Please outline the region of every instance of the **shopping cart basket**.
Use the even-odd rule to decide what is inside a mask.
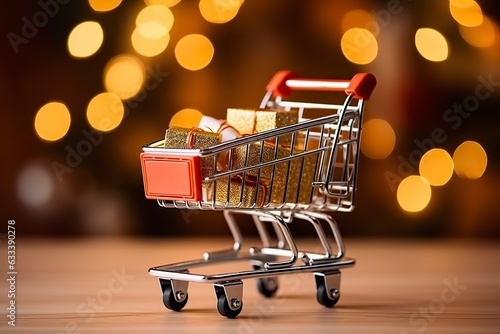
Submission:
[[[344,256],[344,245],[336,222],[328,213],[334,211],[351,211],[354,207],[362,119],[365,100],[368,100],[376,84],[373,74],[359,73],[350,80],[332,80],[300,79],[293,72],[280,71],[270,81],[260,108],[298,113],[298,123],[233,139],[205,149],[165,149],[163,139],[145,146],[141,155],[141,161],[146,198],[157,200],[161,207],[194,210],[222,210],[234,240],[232,247],[227,250],[205,253],[202,259],[150,268],[148,273],[159,278],[164,304],[168,309],[179,311],[188,303],[188,282],[210,283],[214,285],[219,314],[229,318],[235,318],[242,310],[243,279],[256,278],[259,293],[267,297],[274,296],[278,288],[277,276],[297,273],[314,272],[317,301],[328,308],[334,306],[340,298],[340,269],[354,266],[356,260]],[[295,219],[311,223],[318,237],[318,251],[299,251],[288,225]],[[342,104],[299,102],[289,100],[292,90],[309,90],[343,92],[347,95]],[[253,219],[262,244],[242,251],[243,237],[235,218],[235,214],[250,214]],[[191,273],[191,269],[209,264],[250,259],[252,270],[214,274]],[[330,241],[332,237],[336,245],[333,252]],[[331,232],[325,232],[325,225]]]

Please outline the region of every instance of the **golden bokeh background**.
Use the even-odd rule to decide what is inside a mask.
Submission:
[[[500,123],[500,16],[493,2],[468,0],[426,2],[381,0],[325,1],[161,0],[130,1],[112,0],[61,1],[49,0],[38,2],[15,2],[0,23],[3,33],[1,90],[3,105],[0,126],[3,148],[1,188],[2,220],[17,219],[20,235],[81,235],[124,234],[129,235],[228,234],[220,212],[166,210],[144,197],[139,159],[142,146],[161,138],[169,124],[193,126],[204,115],[224,119],[227,107],[258,108],[267,83],[275,72],[286,69],[305,77],[348,79],[358,72],[373,72],[379,82],[366,108],[361,148],[356,209],[353,213],[336,215],[345,235],[380,236],[431,236],[500,237],[500,183],[498,127]],[[300,233],[313,232],[296,223],[294,227]]]

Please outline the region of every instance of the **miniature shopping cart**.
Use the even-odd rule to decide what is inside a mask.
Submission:
[[[213,283],[217,300],[217,308],[221,316],[235,318],[242,310],[243,279],[256,278],[259,292],[266,297],[273,297],[278,289],[277,276],[298,273],[313,272],[315,278],[318,303],[330,308],[339,301],[341,269],[354,266],[355,260],[344,256],[344,246],[336,222],[328,213],[334,211],[352,212],[354,205],[362,119],[365,100],[368,100],[376,84],[375,76],[365,73],[357,74],[349,81],[337,80],[300,79],[293,72],[281,71],[274,76],[267,87],[267,92],[260,106],[261,109],[298,112],[298,123],[237,138],[203,149],[165,149],[163,139],[143,147],[141,161],[146,198],[157,200],[161,207],[194,210],[222,210],[234,240],[233,245],[228,250],[205,253],[201,259],[187,262],[159,266],[148,269],[150,274],[159,278],[164,304],[169,310],[180,311],[188,301],[188,282]],[[294,220],[305,221],[313,225],[318,238],[317,250],[311,251],[299,250],[288,226]],[[346,94],[342,104],[299,102],[288,100],[293,90],[342,92]],[[237,214],[251,214],[260,238],[260,245],[242,251],[243,237],[235,218]],[[192,268],[241,260],[250,261],[249,270],[211,274],[192,273]],[[337,246],[332,251],[331,238]]]

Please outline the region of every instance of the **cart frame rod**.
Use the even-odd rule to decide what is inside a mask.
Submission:
[[[154,267],[149,269],[149,274],[159,278],[202,283],[213,283],[238,280],[249,278],[254,278],[275,276],[293,273],[314,272],[326,272],[355,266],[355,260],[347,257],[332,262],[324,263],[320,263],[312,265],[305,264],[297,266],[254,270],[226,273],[210,275],[197,274],[188,272],[187,268],[197,267],[209,264],[206,260],[192,261],[163,266]],[[259,259],[253,254],[240,254],[240,255],[229,260],[252,260]],[[227,259],[219,261],[229,261]]]

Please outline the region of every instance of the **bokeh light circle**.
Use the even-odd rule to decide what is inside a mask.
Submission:
[[[132,97],[139,92],[145,79],[145,71],[142,63],[135,57],[128,55],[120,55],[110,60],[107,65],[104,72],[104,84],[107,91],[115,94],[122,99],[127,99]]]
[[[437,149],[432,149],[426,152],[422,157],[419,164],[419,169],[420,175],[424,177],[432,186],[441,186],[445,184],[449,181],[453,174],[454,168],[453,160],[449,153],[443,149],[439,149],[435,148]]]
[[[359,9],[354,9],[356,10],[351,10],[346,13],[342,18],[341,23],[341,27],[342,31],[346,31],[352,28],[364,28],[370,31],[372,34],[377,35],[380,29],[378,22],[376,18],[373,14],[368,11]]]
[[[122,1],[123,0],[89,0],[89,3],[93,10],[100,12],[104,12],[113,10],[114,9],[119,6]]]
[[[417,175],[412,175],[402,180],[398,187],[397,192],[397,199],[399,204],[403,210],[410,212],[418,212],[423,210],[428,204],[430,202],[432,191],[431,187],[429,183],[424,177]]]
[[[421,28],[416,31],[415,37],[415,44],[417,49],[421,56],[430,61],[437,62],[443,61],[447,59],[449,51],[448,48],[448,44],[445,37],[441,33],[436,30],[429,28]]]
[[[32,164],[23,169],[22,170],[17,179],[16,185],[18,197],[23,204],[29,207],[40,207],[46,204],[52,198],[54,191],[54,184],[49,171],[40,165],[36,164]]]
[[[459,26],[459,31],[462,37],[466,42],[472,46],[477,47],[489,47],[494,45],[498,37],[498,29],[496,25],[492,20],[485,16],[484,15],[482,24],[478,26],[473,27]]]
[[[99,49],[103,43],[104,35],[102,28],[98,22],[91,21],[87,21],[79,24],[71,31],[68,37],[67,45],[69,53],[73,56],[79,58],[83,58],[88,57],[96,53]]]
[[[214,49],[212,44],[208,38],[199,34],[191,34],[183,37],[179,40],[175,48],[175,57],[180,65],[185,68],[192,71],[199,70],[207,66],[212,60],[214,53]]]
[[[356,64],[369,64],[377,57],[378,51],[378,43],[374,35],[369,30],[362,28],[351,28],[344,33],[341,40],[341,48],[344,55],[348,60]]]
[[[460,1],[450,1],[449,6],[450,12],[452,16],[459,24],[463,26],[472,27],[479,26],[483,21],[483,17],[481,8],[477,2],[473,0],[464,0]]]
[[[71,122],[71,116],[69,110],[63,103],[57,102],[50,102],[41,107],[36,114],[34,123],[35,131],[40,138],[47,141],[56,141],[65,136],[69,129]]]
[[[148,5],[162,5],[168,7],[172,7],[178,4],[181,0],[144,0],[145,4]]]
[[[470,179],[477,179],[481,177],[485,171],[487,166],[487,155],[483,147],[479,143],[472,141],[466,141],[459,145],[453,154],[453,160],[456,174],[461,178]]]
[[[120,98],[116,95],[111,93],[106,92],[96,95],[89,103],[87,109],[87,119],[90,125],[95,129],[104,132],[108,132],[116,128],[122,122],[124,115],[124,106]]]
[[[151,39],[156,39],[160,38],[169,33],[172,27],[174,22],[174,18],[173,14],[169,8],[165,6],[161,5],[152,5],[146,7],[139,12],[136,19],[136,26],[138,31],[143,37]]]
[[[195,109],[186,108],[179,111],[172,117],[170,121],[169,126],[176,126],[188,128],[197,127],[200,122],[203,115],[201,112]]]
[[[133,32],[131,38],[132,45],[135,51],[139,54],[146,57],[153,57],[158,55],[162,53],[167,47],[170,40],[170,35],[168,34],[162,36],[156,39],[152,39],[144,37],[143,35],[139,33],[137,27]]]
[[[199,8],[200,12],[205,20],[212,23],[224,23],[228,22],[234,18],[237,14],[242,3],[242,1],[238,0],[199,0]]]
[[[396,135],[391,125],[386,121],[382,119],[370,119],[363,124],[363,130],[361,138],[361,150],[366,156],[372,159],[384,159],[390,155],[394,148],[396,141]]]

